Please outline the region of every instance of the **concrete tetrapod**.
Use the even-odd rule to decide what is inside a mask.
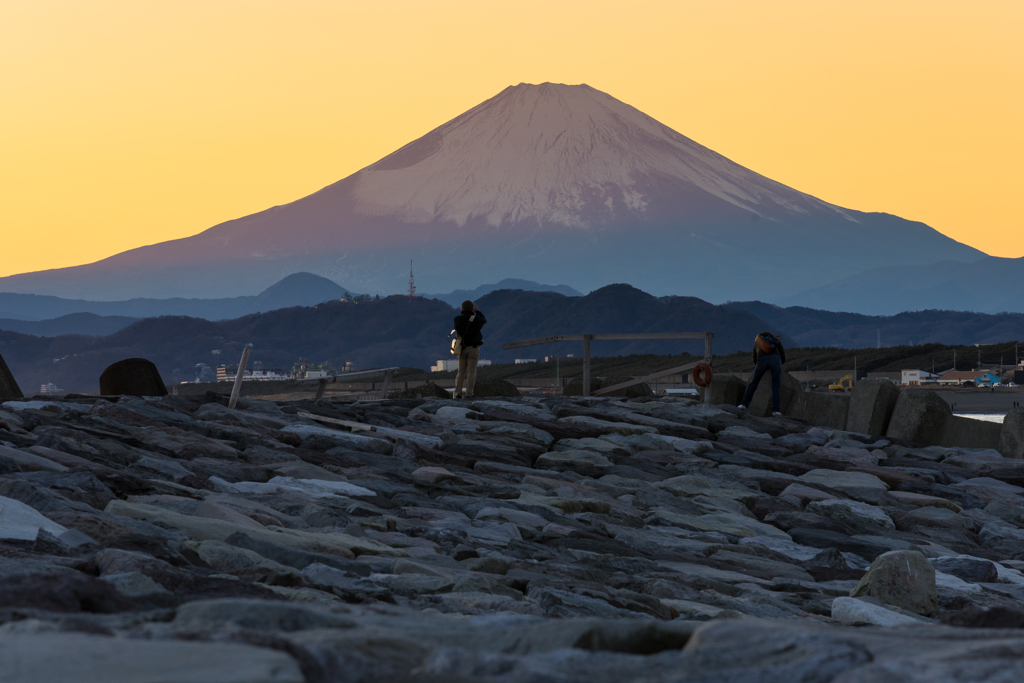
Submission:
[[[108,396],[121,395],[142,396],[154,396],[159,397],[167,395],[167,389],[157,368],[151,361],[141,358],[129,358],[115,363],[107,367],[100,376],[99,382],[101,395]]]
[[[24,396],[21,390],[1,354],[0,357],[0,399],[4,399],[23,398]]]
[[[886,434],[897,401],[900,396],[900,391],[893,383],[885,379],[866,379],[857,383],[851,391],[849,410],[845,429],[848,431],[879,436]]]

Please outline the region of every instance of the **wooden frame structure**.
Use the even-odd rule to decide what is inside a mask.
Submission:
[[[327,384],[332,383],[340,383],[347,382],[350,378],[359,377],[369,377],[384,374],[384,379],[380,399],[386,398],[392,379],[394,372],[400,368],[396,367],[390,367],[371,370],[341,374],[334,374],[328,377],[298,379],[296,381],[301,383],[314,382],[318,382],[317,391],[314,400],[317,401],[323,398]]]
[[[688,371],[701,362],[711,363],[713,332],[701,333],[641,333],[607,334],[557,335],[536,339],[507,343],[502,346],[504,350],[563,341],[583,341],[583,396],[590,396],[590,350],[592,341],[633,340],[700,339],[706,340],[703,361],[697,361],[658,372],[644,377],[631,380],[598,390],[594,395],[598,396],[665,376]]]

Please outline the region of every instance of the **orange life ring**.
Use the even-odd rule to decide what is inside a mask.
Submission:
[[[692,371],[692,380],[697,386],[706,387],[711,383],[713,376],[713,372],[711,366],[705,362],[699,362],[694,367]]]

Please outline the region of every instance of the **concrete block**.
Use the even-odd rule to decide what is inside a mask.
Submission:
[[[766,372],[756,390],[749,409],[750,415],[763,416],[771,415],[772,410],[771,389],[771,378],[770,373]],[[800,383],[787,372],[783,371],[781,378],[781,396],[780,407],[782,413],[788,415],[796,397],[804,392]]]
[[[893,411],[901,391],[888,379],[866,379],[857,383],[850,393],[850,402],[847,423],[843,430],[878,436],[886,434]]]
[[[0,357],[0,398],[7,399],[12,399],[23,398],[24,396],[1,354]]]
[[[947,447],[974,448],[988,448],[995,449],[999,446],[1002,427],[999,423],[991,422],[956,416],[951,416],[947,422],[945,431],[940,445]]]
[[[711,385],[702,391],[710,391],[710,398],[709,403],[717,405],[728,405],[737,406],[741,401],[746,387],[746,383],[736,376],[730,375],[715,375],[712,380]]]
[[[847,422],[851,398],[848,394],[829,394],[810,392],[802,392],[797,394],[789,410],[786,414],[792,417],[803,419],[816,426],[844,430]]]
[[[952,417],[952,411],[948,404],[933,391],[924,389],[908,389],[901,392],[894,408],[885,436],[892,438],[905,440],[928,446],[943,444],[948,424]]]
[[[148,360],[141,358],[130,358],[115,363],[107,367],[103,372],[99,381],[101,395],[163,396],[167,395],[167,389],[155,364]]]
[[[1018,408],[1007,414],[1001,428],[999,442],[997,450],[1006,458],[1024,459],[1024,408]]]

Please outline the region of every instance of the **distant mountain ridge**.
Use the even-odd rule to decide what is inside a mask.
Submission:
[[[89,313],[99,316],[142,318],[169,315],[183,315],[211,320],[227,319],[292,306],[309,306],[333,299],[337,299],[348,293],[346,289],[327,279],[313,274],[300,272],[289,275],[255,296],[243,296],[224,299],[185,299],[181,298],[159,299],[138,298],[122,301],[89,301],[31,294],[0,293],[0,318],[37,321],[50,320],[75,313]],[[0,329],[7,329],[0,323]]]
[[[590,85],[545,84],[512,86],[367,167],[304,198],[215,226],[196,236],[130,250],[93,264],[0,278],[0,290],[87,298],[237,296],[262,289],[289,272],[313,272],[362,292],[393,293],[405,292],[409,259],[415,259],[421,290],[439,292],[466,282],[493,282],[510,276],[541,282],[553,278],[583,292],[626,281],[657,295],[682,293],[715,302],[741,299],[768,289],[779,299],[873,268],[977,260],[985,255],[916,221],[837,207],[745,168]]]
[[[987,314],[965,311],[931,310],[899,313],[893,316],[870,316],[854,313],[824,311],[795,306],[786,308],[758,301],[746,302],[731,302],[725,305],[754,314],[789,336],[801,347],[869,348],[877,346],[915,345],[933,343],[952,345],[996,344],[1009,341],[1024,340],[1024,314],[1016,313]]]
[[[945,261],[928,265],[889,267],[870,270],[829,284],[775,300],[786,307],[796,305],[835,311],[846,311],[872,315],[893,315],[907,311],[944,310],[972,311],[986,313],[1013,312],[1024,313],[1024,257],[1014,259],[989,256],[970,263]]]
[[[438,359],[449,357],[448,337],[455,311],[443,301],[395,296],[360,303],[333,301],[313,307],[294,307],[217,322],[176,316],[143,319],[107,337],[33,337],[0,331],[0,350],[23,388],[52,382],[63,389],[96,392],[99,375],[107,365],[127,357],[142,356],[156,363],[167,383],[193,379],[197,362],[212,366],[237,363],[243,345],[252,343],[251,362],[260,361],[267,368],[289,368],[301,356],[318,362],[329,360],[337,367],[350,360],[361,369],[394,365],[427,368]],[[561,333],[717,331],[714,342],[718,354],[744,349],[767,324],[749,313],[687,297],[657,298],[627,285],[612,285],[580,297],[567,297],[557,293],[501,289],[482,296],[477,303],[487,316],[482,357],[499,362],[510,362],[521,355],[531,358],[582,353],[579,343],[558,343],[515,351],[501,350],[505,342]],[[703,341],[666,341],[594,342],[594,355],[703,352]]]

